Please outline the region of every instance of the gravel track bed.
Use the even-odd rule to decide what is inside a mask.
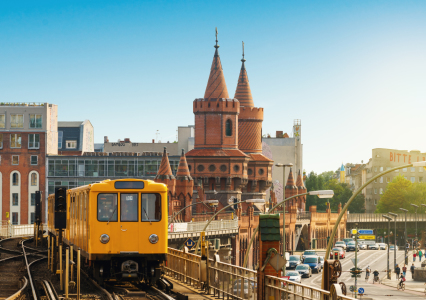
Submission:
[[[24,256],[19,258],[7,261],[0,261],[0,298],[6,298],[12,295],[20,289],[19,280],[27,274],[25,266]],[[20,251],[17,245],[19,239],[15,239],[2,242],[0,240],[0,246],[7,249]],[[17,252],[16,254],[1,252],[0,260],[11,257],[19,255]]]

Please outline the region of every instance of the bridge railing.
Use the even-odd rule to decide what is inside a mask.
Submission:
[[[387,222],[387,220],[386,219],[382,217],[382,213],[352,213],[348,214],[347,222]],[[411,213],[407,213],[407,222],[415,222],[416,220],[416,214]],[[418,222],[422,222],[426,221],[426,214],[417,214],[417,220]],[[405,214],[401,213],[402,214],[398,214],[397,221],[397,222],[402,221],[406,222],[405,221]],[[394,218],[393,215],[392,218]]]
[[[302,212],[298,212],[297,215],[297,220],[310,220],[311,218],[311,212],[308,212],[304,211]]]
[[[234,219],[236,220],[222,220],[212,221],[207,228],[206,231],[224,230],[227,229],[237,229],[238,227],[238,219]],[[194,222],[188,223],[188,231],[195,232],[199,232],[203,230],[208,221],[203,221],[205,222]]]
[[[167,264],[164,268],[166,275],[186,284],[197,288],[201,288],[202,286],[200,278],[200,270],[201,256],[189,253],[185,253],[179,250],[171,248],[168,248]]]
[[[0,237],[9,237],[7,238],[20,237],[30,236],[34,235],[34,225],[32,224],[18,225],[14,225],[10,224],[7,222],[2,222],[0,225]],[[47,224],[42,224],[42,226],[43,230],[47,230]]]

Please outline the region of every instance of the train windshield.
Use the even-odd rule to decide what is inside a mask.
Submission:
[[[117,220],[117,194],[99,194],[98,197],[98,221],[109,222],[107,221],[116,222]]]
[[[138,221],[138,194],[126,194],[122,193],[120,196],[120,221],[129,222],[133,222]]]
[[[161,196],[158,194],[146,194],[142,193],[141,195],[142,201],[141,210],[141,214],[142,218],[140,219],[144,222],[159,221],[161,220]]]

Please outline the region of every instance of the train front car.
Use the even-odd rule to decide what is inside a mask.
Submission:
[[[100,284],[106,279],[113,278],[120,280],[143,280],[149,284],[154,284],[159,278],[161,274],[160,265],[166,258],[168,244],[167,235],[168,220],[167,215],[167,189],[165,185],[146,180],[127,179],[109,181],[93,184],[90,189],[89,228],[90,235],[87,254],[94,277]]]

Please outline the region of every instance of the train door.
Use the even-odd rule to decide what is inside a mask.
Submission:
[[[120,193],[120,233],[121,246],[122,252],[139,252],[139,224],[138,220],[139,202],[139,195],[136,193]]]

